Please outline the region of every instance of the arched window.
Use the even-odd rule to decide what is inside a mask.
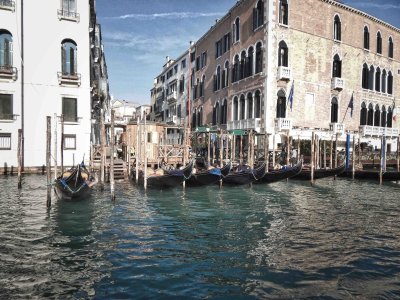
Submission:
[[[381,87],[380,83],[381,77],[381,72],[379,67],[377,67],[375,75],[375,90],[379,92],[380,92],[380,87]]]
[[[219,125],[220,123],[220,106],[218,101],[215,106],[215,124],[213,125]]]
[[[360,118],[360,125],[362,126],[367,124],[367,110],[365,102],[364,101],[361,105]]]
[[[372,126],[373,126],[373,122],[374,112],[372,104],[369,104],[368,108],[367,117],[367,125]]]
[[[221,87],[221,68],[222,67],[218,66],[216,72],[216,90],[219,90]]]
[[[260,118],[261,116],[261,97],[260,92],[258,89],[255,93],[254,101],[255,107],[254,111],[255,113],[255,118]]]
[[[377,52],[378,54],[382,54],[382,39],[381,34],[378,30],[377,35]]]
[[[256,45],[256,60],[255,73],[259,73],[262,72],[263,54],[262,46],[261,42],[258,42]]]
[[[278,66],[288,67],[288,48],[285,42],[283,41],[282,40],[279,44],[278,57]]]
[[[280,90],[277,95],[277,103],[276,114],[276,118],[286,118],[286,96],[283,90]]]
[[[369,51],[370,47],[370,36],[369,31],[367,26],[365,26],[364,29],[364,49],[368,49]]]
[[[202,108],[200,108],[197,113],[197,120],[196,120],[197,122],[197,126],[200,127],[202,125],[201,120],[201,118]]]
[[[387,93],[392,95],[393,93],[393,77],[391,71],[388,72],[387,85]]]
[[[253,117],[253,97],[252,93],[248,93],[247,96],[247,117],[248,119],[252,119]]]
[[[341,41],[341,21],[339,16],[337,14],[334,18],[334,32],[333,36],[334,40],[339,41]]]
[[[197,123],[197,109],[195,109],[192,114],[192,120],[191,124],[192,122],[192,127],[195,128]]]
[[[368,89],[373,90],[374,90],[373,85],[374,87],[374,78],[375,70],[373,66],[371,66],[369,70],[368,83]]]
[[[389,37],[388,46],[388,56],[389,58],[393,58],[393,54],[394,50],[393,41],[392,37]]]
[[[386,93],[386,87],[387,77],[386,70],[383,70],[382,73],[381,87],[381,91],[382,93]]]
[[[240,76],[239,79],[244,79],[246,76],[246,71],[245,73],[246,67],[246,52],[244,51],[243,50],[241,54],[240,65],[240,74],[239,72]]]
[[[13,39],[11,33],[5,30],[0,30],[0,71],[10,71],[10,70],[13,65]]]
[[[246,114],[245,113],[245,96],[243,95],[241,95],[240,100],[240,118],[241,120],[245,119]]]
[[[239,112],[238,109],[239,108],[238,105],[238,98],[236,97],[234,97],[233,102],[233,111],[232,109],[233,116],[233,120],[238,120],[239,115],[238,112]]]
[[[331,101],[331,123],[337,123],[338,121],[338,101],[336,97],[333,97]]]
[[[380,117],[381,115],[379,106],[378,103],[375,107],[374,120],[374,126],[378,126],[379,128],[380,124]]]
[[[264,3],[262,0],[258,0],[257,4],[253,11],[253,30],[254,30],[263,25],[264,21]]]
[[[226,61],[224,67],[223,75],[222,80],[223,88],[228,86],[229,84],[229,61]]]
[[[222,102],[221,109],[221,124],[226,124],[227,122],[227,101],[225,98]]]
[[[362,76],[362,88],[364,89],[368,89],[369,87],[369,81],[368,83],[369,75],[369,69],[367,64],[365,64],[363,65]]]
[[[250,47],[248,51],[247,66],[247,76],[252,76],[253,74],[254,54],[254,48],[252,47]]]
[[[382,107],[381,118],[381,125],[379,126],[384,127],[386,127],[387,123],[386,125],[387,118],[387,114],[385,106]]]
[[[239,75],[238,77],[239,73],[239,66],[240,62],[239,59],[239,55],[236,55],[234,59],[234,64],[232,70],[232,83],[236,82],[237,80],[238,82]]]
[[[333,62],[332,77],[342,78],[341,77],[341,75],[342,63],[340,59],[338,54],[337,53],[334,57]]]
[[[77,45],[74,41],[67,39],[62,41],[61,47],[62,61],[62,74],[65,75],[76,75],[77,71]]]
[[[392,128],[392,124],[393,112],[391,107],[389,107],[388,110],[387,116],[387,120],[386,124],[388,128]]]
[[[288,25],[288,1],[286,0],[280,0],[279,5],[279,23],[281,24]]]
[[[204,96],[205,88],[205,75],[203,75],[202,78],[200,85],[200,97]]]
[[[234,43],[240,40],[240,20],[238,16],[235,20],[234,24],[233,25],[233,29]]]

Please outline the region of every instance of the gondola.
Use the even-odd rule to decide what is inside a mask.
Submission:
[[[258,180],[263,177],[265,173],[266,166],[265,162],[258,167],[254,169],[252,169],[248,166],[240,166],[235,170],[231,171],[227,176],[223,177],[223,184],[232,185],[240,185],[249,184],[253,182]]]
[[[186,181],[187,186],[201,186],[210,185],[215,183],[222,179],[224,177],[228,175],[231,169],[231,162],[228,162],[224,167],[220,168],[211,168],[207,170],[197,171],[192,173],[191,177]]]
[[[297,175],[301,172],[302,168],[302,161],[299,162],[299,163],[294,166],[284,166],[283,168],[276,170],[272,170],[266,173],[265,174],[262,178],[255,182],[258,183],[271,183],[279,181],[290,178]]]
[[[160,169],[155,171],[151,169],[147,170],[152,171],[147,173],[147,187],[152,188],[169,188],[176,187],[182,184],[186,180],[190,178],[192,172],[194,161],[193,163],[193,159],[185,168],[181,169],[172,169],[168,170],[164,168],[165,169]],[[143,185],[144,181],[144,174],[141,169],[139,172],[139,184]],[[135,178],[135,169],[132,172],[132,178]]]
[[[357,179],[376,180],[380,180],[380,171],[375,169],[356,169],[354,173],[354,178]],[[395,170],[387,170],[382,173],[382,180],[385,181],[400,181],[400,172],[399,172]],[[352,178],[352,172],[351,167],[350,169],[345,171],[339,176],[344,177]]]
[[[66,200],[77,199],[84,199],[89,196],[93,186],[96,184],[94,177],[90,175],[89,171],[86,168],[83,163],[82,163],[65,172],[55,180],[54,186],[55,192],[58,198]]]
[[[315,169],[314,172],[314,180],[320,179],[328,177],[331,177],[339,175],[345,171],[345,164],[342,165],[336,168],[328,169]],[[291,177],[294,179],[307,180],[311,180],[311,169],[309,168],[305,168],[303,167],[300,173],[295,176]]]

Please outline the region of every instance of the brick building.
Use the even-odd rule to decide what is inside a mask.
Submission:
[[[191,120],[192,127],[212,125],[231,131],[236,129],[253,130],[259,133],[276,134],[276,143],[281,142],[280,136],[286,136],[287,132],[294,138],[309,139],[313,131],[322,139],[330,140],[336,133],[341,140],[345,139],[345,131],[354,134],[363,142],[380,147],[380,138],[384,133],[388,138],[388,147],[395,150],[400,124],[393,119],[399,93],[398,88],[400,78],[400,30],[370,15],[333,0],[240,0],[189,49],[191,68]]]

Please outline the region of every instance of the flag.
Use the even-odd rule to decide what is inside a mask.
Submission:
[[[294,80],[290,90],[288,98],[288,103],[290,106],[290,110],[292,111],[293,98],[294,90]]]
[[[350,115],[352,118],[354,106],[354,99],[353,95],[354,97],[354,91],[349,102],[348,107],[349,109],[350,107]]]

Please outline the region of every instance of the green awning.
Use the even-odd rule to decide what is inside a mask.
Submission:
[[[195,133],[196,132],[201,133],[205,133],[210,131],[210,128],[206,127],[196,127]]]
[[[237,130],[232,130],[230,133],[234,135],[240,135],[238,136],[243,135],[247,135],[247,132],[245,130],[235,129]]]

